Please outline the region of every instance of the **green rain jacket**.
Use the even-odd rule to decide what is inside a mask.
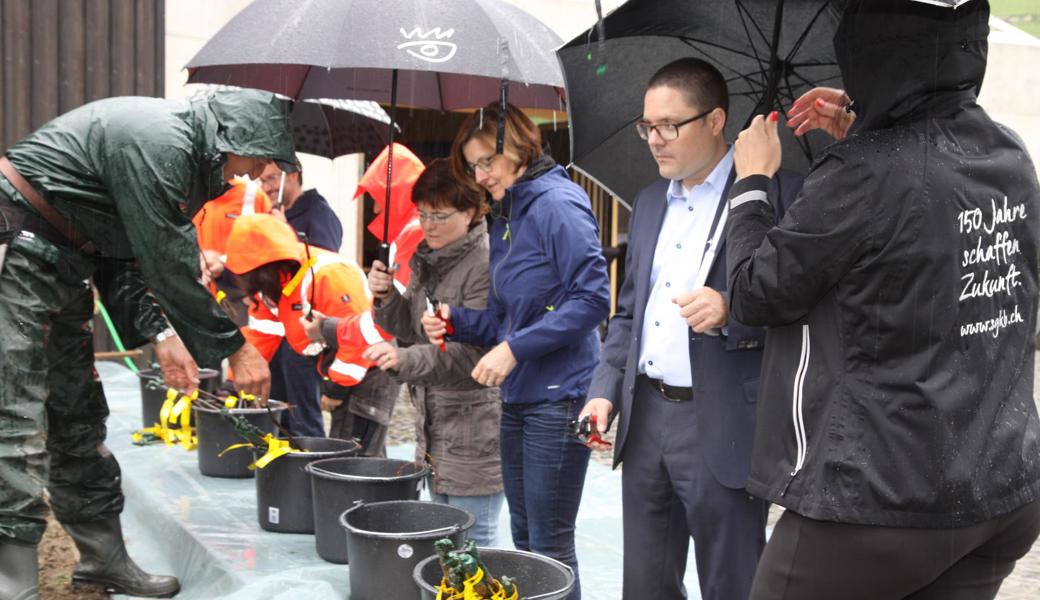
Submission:
[[[199,249],[191,219],[204,203],[228,189],[223,174],[226,153],[275,159],[281,166],[294,163],[292,139],[283,103],[270,93],[251,90],[222,90],[188,100],[167,100],[139,97],[119,97],[96,101],[55,118],[7,150],[8,159],[80,232],[94,242],[100,256],[97,284],[104,298],[120,299],[111,312],[131,340],[140,340],[143,321],[147,320],[147,287],[153,293],[190,352],[201,366],[216,366],[246,341],[199,280]],[[126,264],[127,273],[115,275],[107,265]]]

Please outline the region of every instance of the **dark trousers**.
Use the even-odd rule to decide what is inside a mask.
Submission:
[[[323,416],[320,407],[320,376],[316,369],[316,358],[303,356],[295,352],[284,338],[270,363],[271,377],[271,398],[288,402],[292,408],[283,415],[282,424],[293,436],[325,437]]]
[[[765,551],[755,579],[751,597],[755,600],[833,600],[991,600],[995,597],[1005,577],[1013,570],[1016,561],[1027,553],[1040,532],[1040,504],[1039,500],[996,518],[971,526],[953,529],[920,529],[858,525],[812,520],[787,510],[781,517]]]
[[[627,600],[655,599],[669,600],[687,597],[683,583],[690,537],[694,538],[696,563],[702,599],[707,600],[745,600],[748,596],[757,563],[765,542],[767,504],[744,491],[727,488],[718,483],[706,463],[696,431],[712,425],[696,423],[696,399],[684,402],[669,401],[640,376],[637,383],[623,456],[622,483],[624,550],[623,596]]]
[[[575,523],[591,451],[569,433],[569,422],[577,417],[584,403],[582,399],[524,404],[503,404],[501,423],[501,464],[505,495],[509,508],[513,541],[516,548],[548,556],[571,566],[577,579],[578,567],[575,549]],[[569,600],[580,600],[580,581],[577,581]]]
[[[15,239],[8,249],[0,275],[0,449],[0,540],[11,538],[26,544],[37,544],[44,531],[48,511],[43,488],[47,485],[56,518],[63,523],[80,523],[117,517],[123,509],[120,467],[105,445],[108,405],[94,366],[92,331],[89,326],[93,315],[93,296],[87,280],[94,268],[85,258],[37,238]]]

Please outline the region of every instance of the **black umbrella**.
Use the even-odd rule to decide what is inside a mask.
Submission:
[[[377,153],[388,144],[388,125],[391,118],[377,103],[370,101],[324,99],[316,101],[295,102],[289,115],[296,151],[321,156],[331,159],[359,152],[370,154]]]
[[[443,110],[479,107],[506,96],[519,107],[563,110],[563,77],[551,50],[563,42],[548,27],[524,11],[498,0],[311,0],[305,3],[282,0],[256,0],[228,22],[188,63],[190,83],[213,83],[265,89],[294,98],[343,98],[389,102],[391,122],[398,104]],[[387,181],[392,181],[392,164],[389,160]],[[383,254],[390,249],[384,233]],[[394,131],[390,127],[388,143],[393,143]],[[257,36],[256,32],[270,32],[270,37]],[[389,211],[390,189],[385,200]]]
[[[558,50],[567,83],[573,165],[629,204],[638,191],[658,177],[658,170],[644,142],[635,133],[633,123],[641,116],[646,83],[657,69],[681,57],[698,57],[713,63],[728,81],[731,99],[726,134],[732,140],[754,114],[788,105],[803,92],[817,85],[842,86],[832,41],[843,4],[840,0],[629,0],[600,23]],[[805,170],[814,147],[822,146],[827,139],[815,131],[803,138],[783,135],[785,167]]]

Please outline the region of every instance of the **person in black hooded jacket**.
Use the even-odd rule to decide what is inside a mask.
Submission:
[[[989,4],[973,0],[954,10],[901,0],[850,1],[834,41],[842,76],[857,115],[847,137],[829,147],[813,165],[801,193],[778,224],[763,190],[781,161],[775,114],[756,118],[736,143],[735,167],[739,179],[731,189],[728,258],[731,314],[745,324],[768,327],[749,492],[787,508],[767,545],[753,585],[752,599],[991,598],[1040,532],[1040,424],[1033,398],[1040,194],[1035,169],[1019,137],[994,121],[975,103],[986,65]],[[792,125],[825,126],[820,114],[807,118],[803,100]]]

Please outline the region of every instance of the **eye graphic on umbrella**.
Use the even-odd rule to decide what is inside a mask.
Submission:
[[[440,40],[452,37],[455,32],[453,28],[443,31],[439,28],[434,28],[423,33],[419,26],[407,32],[401,27],[400,33],[407,39],[412,39],[417,36],[422,39],[415,41],[405,42],[398,45],[397,49],[404,50],[413,57],[432,63],[443,63],[453,58],[457,50],[457,46],[454,42]],[[436,40],[429,39],[432,35]]]

